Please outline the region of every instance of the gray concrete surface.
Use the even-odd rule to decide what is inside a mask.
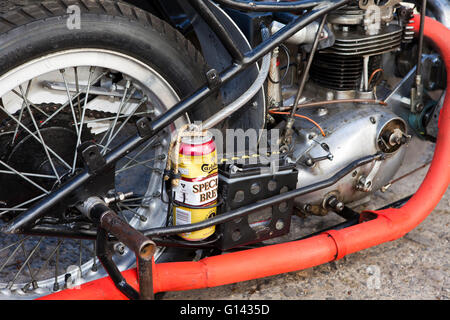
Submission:
[[[450,220],[450,188],[436,208],[427,219],[403,238],[349,255],[340,260],[304,270],[219,287],[181,292],[167,292],[163,299],[171,300],[176,299],[200,300],[215,299],[220,300],[283,299],[317,299],[321,300],[330,299],[427,299],[448,300],[450,296],[450,235],[448,231]],[[358,209],[375,209],[411,194],[418,188],[426,173],[427,167],[395,184],[385,193],[377,192],[370,203],[359,206]],[[429,161],[432,155],[433,145],[415,140],[409,146],[406,160],[398,176],[410,171]],[[307,234],[341,222],[341,218],[330,215],[324,218],[311,217],[304,219],[293,217],[291,237]],[[277,241],[284,241],[289,237],[285,237]]]

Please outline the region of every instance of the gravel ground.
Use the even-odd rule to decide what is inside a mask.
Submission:
[[[257,299],[266,300],[270,299],[283,300],[316,299],[320,300],[331,299],[429,299],[446,300],[450,298],[450,252],[448,227],[450,222],[450,189],[448,189],[444,197],[436,208],[425,221],[401,239],[390,242],[349,255],[340,260],[308,269],[275,276],[218,287],[184,292],[174,292],[166,293],[163,299],[170,300],[178,299],[197,300],[248,300]],[[374,209],[402,198],[416,191],[428,170],[423,169],[395,184],[385,193],[378,192],[374,195],[370,204],[360,205],[357,209]],[[432,155],[433,145],[415,140],[410,145],[404,166],[398,176],[410,171],[429,161]],[[304,235],[324,228],[342,221],[340,218],[330,215],[325,218],[313,217],[302,219],[293,217],[292,236]],[[418,154],[420,158],[421,163],[413,162]]]

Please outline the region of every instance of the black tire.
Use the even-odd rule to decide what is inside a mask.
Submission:
[[[31,60],[59,51],[73,49],[89,48],[113,50],[135,58],[150,66],[166,79],[181,99],[192,93],[206,82],[206,72],[208,68],[202,56],[192,44],[170,25],[147,12],[121,1],[105,0],[47,0],[43,1],[24,0],[20,1],[0,1],[0,76]],[[202,120],[213,114],[220,105],[220,98],[218,94],[207,99],[190,115],[192,120]],[[77,5],[81,10],[80,29],[68,30],[67,23],[69,16],[66,8],[71,5]],[[189,260],[196,254],[191,250],[167,250],[159,261],[173,260],[175,255],[180,260]]]
[[[127,54],[151,66],[167,80],[182,98],[192,93],[206,82],[206,73],[208,68],[202,56],[190,41],[164,21],[145,11],[121,1],[105,0],[25,0],[13,1],[0,1],[0,75],[33,59],[55,52],[68,49],[87,48],[108,49]],[[220,98],[218,94],[204,102],[191,114],[195,120],[203,120],[214,113],[220,105]],[[68,16],[67,7],[76,4],[81,10],[80,29],[67,29]]]

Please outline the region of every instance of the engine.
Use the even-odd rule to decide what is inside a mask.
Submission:
[[[291,162],[295,163],[298,174],[297,189],[331,178],[338,172],[353,162],[364,157],[381,153],[383,157],[360,167],[340,178],[338,182],[326,188],[295,199],[295,207],[304,214],[325,215],[330,210],[338,210],[368,196],[388,183],[398,170],[405,156],[405,145],[410,140],[407,123],[384,103],[379,100],[383,93],[378,85],[382,79],[385,64],[404,43],[410,41],[411,35],[405,26],[411,12],[399,5],[400,0],[389,0],[383,1],[367,0],[357,2],[329,14],[320,37],[319,47],[309,67],[308,62],[315,35],[319,27],[319,21],[311,25],[309,30],[303,30],[289,40],[289,52],[297,52],[288,60],[295,61],[296,69],[291,83],[282,85],[276,80],[283,80],[283,71],[272,68],[268,89],[271,111],[271,120],[274,127],[284,128],[286,117],[279,114],[292,109],[304,72],[308,73],[297,111],[301,118],[296,116],[291,135],[291,142],[288,152]],[[281,22],[274,22],[271,29],[275,32],[282,27]],[[281,50],[273,53],[283,60]]]

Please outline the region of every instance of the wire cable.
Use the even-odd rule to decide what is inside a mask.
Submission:
[[[326,135],[324,131],[320,125],[316,122],[310,118],[299,114],[294,114],[295,117],[301,118],[306,120],[314,124],[320,131],[322,135],[323,136],[325,137]],[[269,113],[273,114],[286,115],[290,115],[290,113],[288,112],[279,112],[271,110],[269,110]]]

